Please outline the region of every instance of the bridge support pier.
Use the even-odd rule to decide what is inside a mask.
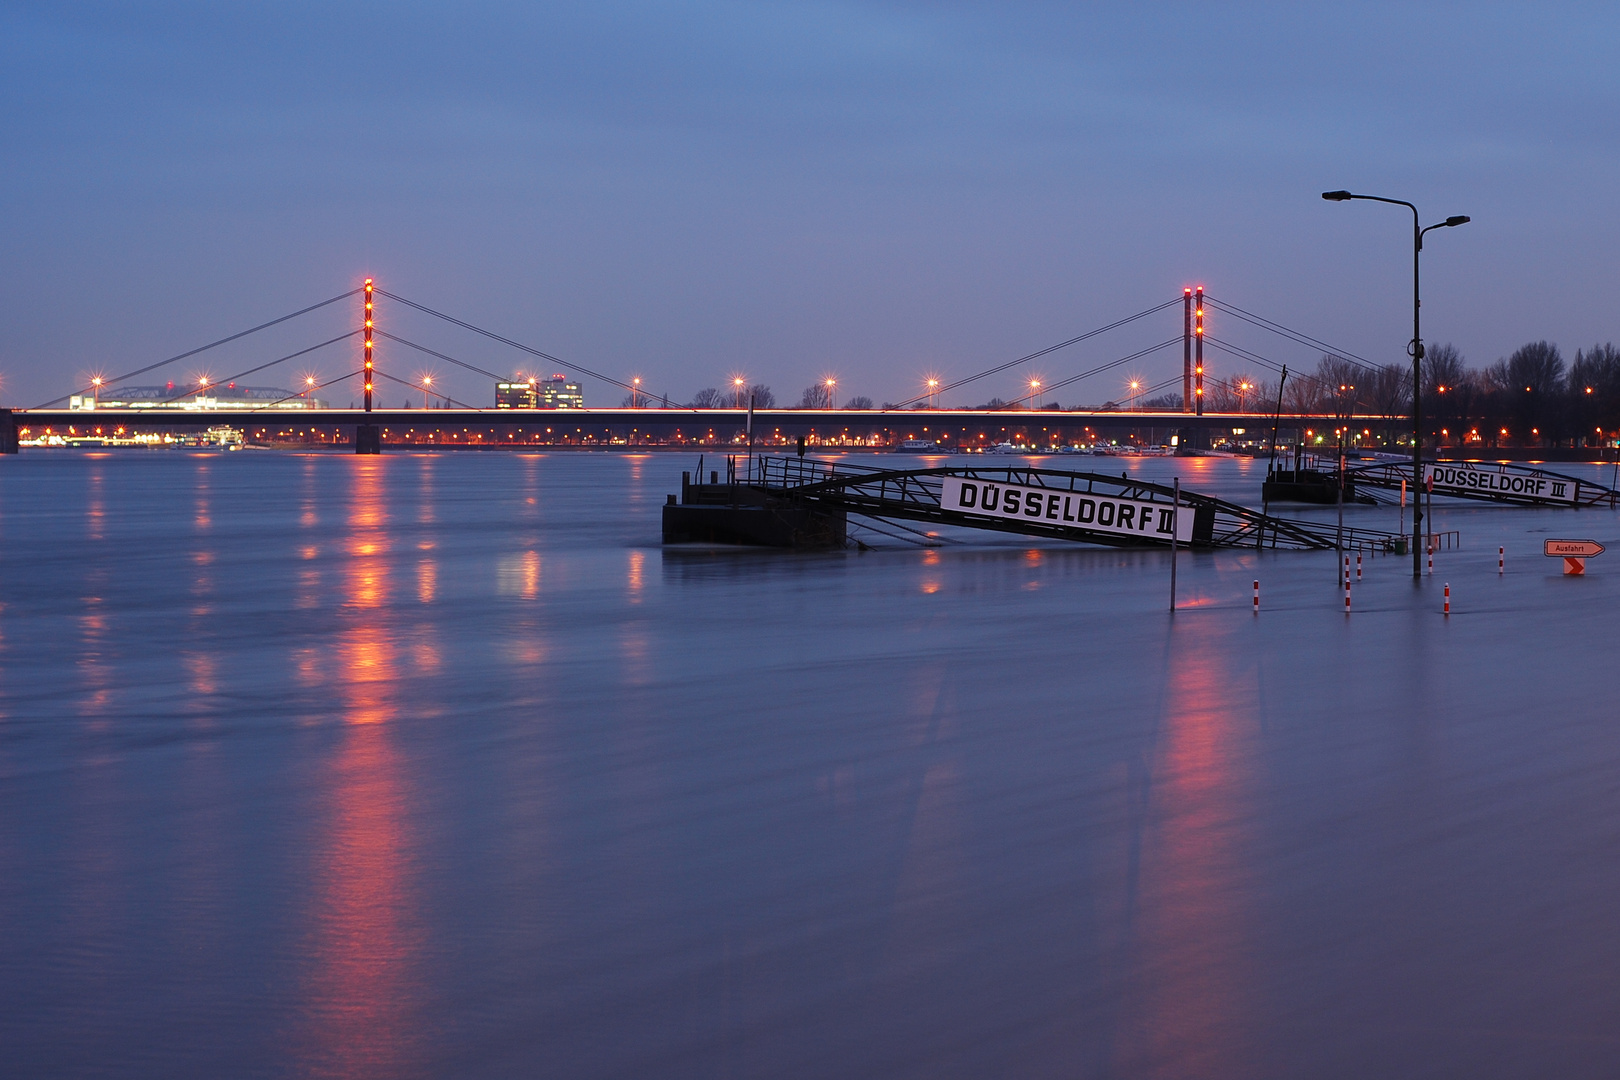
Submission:
[[[356,454],[381,454],[381,430],[379,425],[371,424],[356,425],[354,442]]]
[[[17,428],[14,414],[12,409],[0,409],[0,454],[17,454],[19,450],[19,442]]]

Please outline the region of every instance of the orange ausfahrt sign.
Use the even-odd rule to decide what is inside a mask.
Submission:
[[[1604,552],[1606,548],[1601,544],[1592,540],[1549,539],[1544,541],[1544,555],[1548,557],[1577,557],[1581,558],[1594,557]]]
[[[1593,540],[1549,539],[1544,542],[1544,554],[1548,557],[1562,557],[1564,561],[1564,574],[1570,576],[1582,576],[1585,572],[1585,559],[1601,554],[1605,549],[1603,545]]]

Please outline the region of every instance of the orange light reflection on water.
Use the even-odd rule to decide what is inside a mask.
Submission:
[[[346,618],[337,653],[337,686],[345,726],[327,781],[325,833],[317,837],[312,854],[313,908],[309,1005],[314,1037],[303,1072],[344,1076],[398,1075],[412,1070],[419,1024],[414,966],[422,938],[408,855],[408,791],[390,723],[397,715],[398,648],[383,614],[393,592],[381,460],[354,461],[354,479],[344,548],[348,567],[339,574]]]
[[[1223,1075],[1253,1029],[1249,891],[1247,876],[1248,766],[1241,758],[1257,708],[1252,680],[1231,669],[1231,646],[1216,640],[1221,634],[1200,626],[1199,632],[1173,635],[1167,689],[1142,848],[1140,919],[1134,932],[1135,970],[1145,973],[1132,988],[1129,1011],[1140,1018],[1133,1037],[1123,1041],[1133,1059],[1120,1067],[1149,1072],[1164,1068],[1187,1075]]]

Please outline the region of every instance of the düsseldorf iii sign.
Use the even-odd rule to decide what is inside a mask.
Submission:
[[[1190,543],[1194,530],[1195,508],[1185,505],[1174,515],[1170,504],[1089,493],[944,477],[942,481],[941,508],[982,517],[1045,523],[1055,526],[1170,543],[1174,519],[1176,539],[1182,543]]]
[[[1537,501],[1575,503],[1578,497],[1578,483],[1568,478],[1509,471],[1498,468],[1445,464],[1425,465],[1425,478],[1432,491],[1443,494],[1460,493]]]

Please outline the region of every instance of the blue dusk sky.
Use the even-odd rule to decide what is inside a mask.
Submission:
[[[1410,329],[1410,218],[1399,207],[1322,202],[1320,191],[1342,187],[1416,201],[1428,221],[1468,213],[1473,224],[1431,235],[1425,254],[1425,335],[1483,366],[1528,340],[1552,339],[1566,351],[1617,338],[1620,7],[1606,6],[892,4],[779,3],[411,4],[13,3],[0,7],[5,167],[0,172],[0,400],[26,406],[69,392],[92,370],[120,373],[347,290],[371,274],[387,289],[678,401],[739,371],[791,402],[815,378],[836,375],[841,397],[909,398],[928,372],[955,379],[1175,297],[1188,284],[1378,362],[1402,359]],[[1030,373],[1055,381],[1180,332],[1180,311],[956,392],[947,405],[1013,396]],[[231,374],[354,325],[348,303],[174,369],[173,378]],[[385,303],[382,327],[498,373],[535,369],[524,356]],[[407,378],[435,369],[462,401],[491,404],[488,382],[384,342],[378,366]],[[306,369],[331,378],[356,362],[346,344],[245,381],[288,386]],[[1311,351],[1216,321],[1211,332],[1289,364],[1314,364]],[[1120,397],[1123,369],[1060,391],[1064,405]],[[1180,371],[1178,348],[1129,369],[1152,381]],[[588,404],[618,404],[619,389],[587,380]]]

